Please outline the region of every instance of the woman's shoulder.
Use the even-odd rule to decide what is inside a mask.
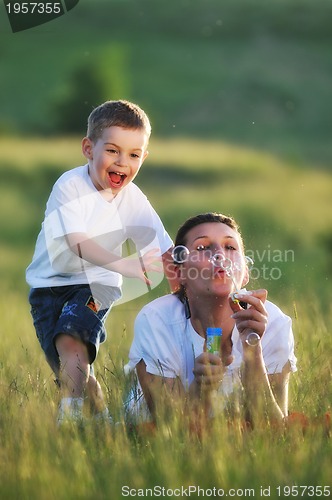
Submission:
[[[280,320],[281,321],[283,321],[287,322],[292,320],[291,319],[288,315],[283,312],[279,306],[272,302],[268,300],[267,299],[264,305],[268,313],[269,323]]]
[[[138,314],[137,318],[144,316],[148,317],[157,316],[167,322],[177,323],[179,321],[185,319],[184,309],[183,305],[176,295],[168,294],[161,297],[155,299],[149,303],[144,306]]]
[[[154,311],[159,312],[163,312],[168,313],[166,312],[172,311],[173,313],[183,311],[183,305],[175,294],[168,294],[157,298],[147,304],[142,308],[141,312],[150,312]]]
[[[268,320],[262,342],[263,349],[268,347],[276,346],[279,350],[283,344],[288,345],[290,340],[293,338],[292,327],[292,322],[291,318],[282,311],[277,305],[270,301],[266,301],[265,306],[268,313]]]
[[[156,299],[144,306],[138,314],[135,320],[134,329],[135,333],[134,340],[135,345],[144,345],[146,350],[148,344],[156,348],[165,350],[172,349],[181,342],[181,336],[178,332],[183,332],[187,321],[183,310],[183,306],[177,296],[169,294]]]
[[[269,374],[280,373],[287,362],[290,361],[291,371],[296,371],[296,358],[294,354],[294,338],[292,328],[292,319],[282,311],[277,305],[270,301],[266,301],[265,306],[268,313],[268,321],[265,333],[262,339],[263,357]]]

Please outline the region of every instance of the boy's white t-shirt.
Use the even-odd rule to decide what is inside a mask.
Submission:
[[[115,255],[121,257],[123,243],[127,240],[132,240],[138,250],[143,254],[150,249],[158,248],[162,256],[172,245],[172,241],[166,231],[159,217],[141,190],[132,182],[119,192],[111,202],[106,201],[93,184],[88,172],[88,164],[73,169],[64,173],[54,185],[47,203],[45,215],[41,230],[38,236],[33,259],[26,272],[26,278],[29,285],[34,288],[60,286],[74,284],[96,283],[121,288],[122,278],[120,274],[95,265],[82,259],[69,249],[65,236],[72,233],[86,233],[88,237]]]
[[[190,320],[186,318],[183,304],[179,300],[176,295],[166,295],[155,300],[143,307],[136,318],[134,338],[130,349],[129,360],[126,370],[133,370],[139,361],[143,359],[148,373],[171,378],[179,378],[187,390],[194,378],[193,370],[195,359],[203,352],[205,340],[194,329]],[[262,338],[262,352],[265,365],[268,374],[280,373],[288,361],[291,371],[296,371],[296,358],[294,352],[294,339],[292,329],[291,319],[286,315],[272,302],[266,300],[265,307],[268,313],[268,319],[265,332]],[[235,326],[232,333],[232,348],[233,362],[228,366],[219,389],[220,397],[224,398],[232,393],[236,385],[240,383],[240,371],[243,355],[243,349],[238,330]],[[135,416],[147,415],[144,401],[139,386],[138,391],[139,397],[134,398],[132,394],[128,403],[128,411]]]

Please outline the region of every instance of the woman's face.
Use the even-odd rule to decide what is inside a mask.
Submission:
[[[188,259],[180,267],[180,271],[181,275],[180,280],[186,289],[188,297],[192,294],[196,295],[201,294],[228,295],[237,288],[241,288],[247,282],[248,272],[244,256],[241,238],[237,231],[234,230],[224,223],[214,222],[208,222],[196,226],[187,232],[186,241],[186,246],[189,251]]]

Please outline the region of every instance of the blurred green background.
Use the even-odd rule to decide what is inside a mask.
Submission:
[[[153,129],[149,157],[137,180],[159,213],[172,236],[185,217],[199,211],[216,210],[234,215],[239,221],[249,250],[259,266],[258,279],[252,286],[264,286],[285,301],[303,291],[320,295],[329,304],[332,239],[331,189],[332,129],[331,97],[332,81],[332,2],[327,0],[184,0],[81,0],[75,8],[62,17],[41,26],[13,34],[2,5],[0,45],[1,75],[0,79],[1,181],[1,274],[6,286],[26,292],[24,269],[29,262],[43,215],[44,206],[53,182],[63,171],[83,163],[79,142],[85,131],[87,116],[93,107],[107,99],[125,98],[141,104],[150,117]],[[286,261],[286,251],[293,251],[293,259]],[[270,274],[275,266],[281,271]],[[276,251],[282,256],[276,263]],[[166,285],[156,293],[165,293]],[[270,269],[263,274],[264,264]]]

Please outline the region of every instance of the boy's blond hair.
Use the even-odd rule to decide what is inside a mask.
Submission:
[[[143,129],[149,138],[151,133],[151,127],[149,119],[145,112],[137,105],[125,100],[110,101],[105,102],[94,109],[91,113],[88,118],[87,136],[91,141],[96,142],[101,136],[105,128],[116,126],[131,130]]]

